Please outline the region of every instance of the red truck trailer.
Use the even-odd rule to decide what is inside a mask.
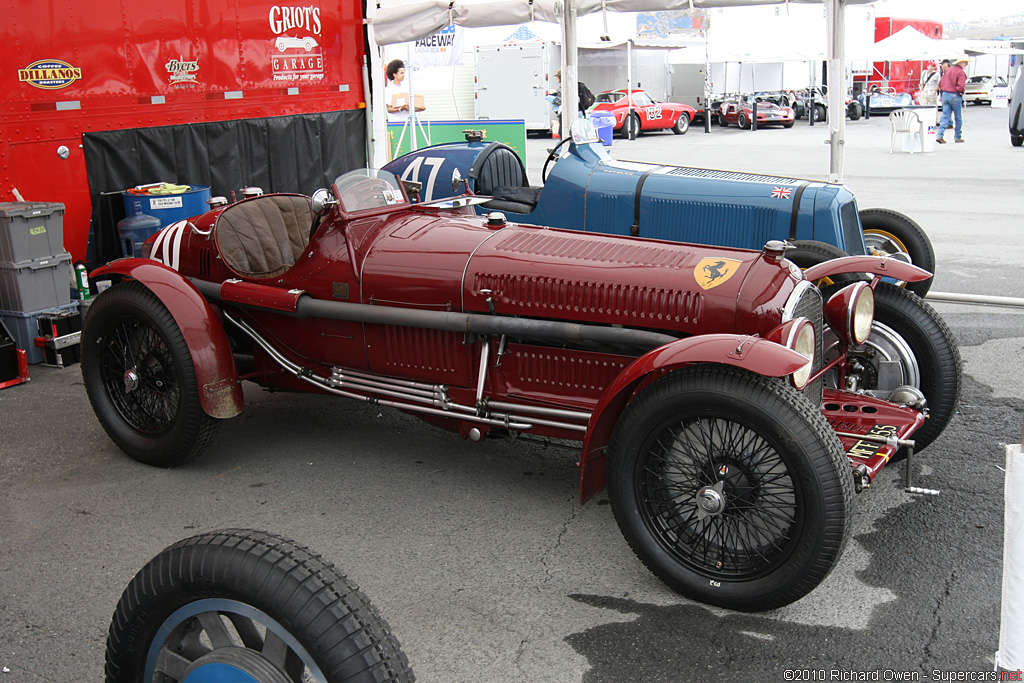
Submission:
[[[313,191],[347,170],[365,165],[365,88],[362,68],[365,51],[362,4],[355,1],[286,5],[260,0],[243,3],[227,0],[148,2],[141,0],[46,0],[12,4],[0,32],[5,44],[0,72],[0,201],[48,201],[65,203],[64,244],[75,260],[99,263],[119,256],[115,225],[124,212],[119,190],[152,181],[210,185],[214,194],[226,194],[245,185],[257,185],[268,191]]]
[[[869,78],[869,84],[887,85],[899,92],[913,93],[919,89],[920,78],[929,60],[910,60],[906,61],[878,62],[873,63],[873,71]],[[943,26],[942,22],[929,20],[886,17],[876,17],[874,42],[878,42],[898,32],[907,26],[911,26],[930,39],[942,39]]]

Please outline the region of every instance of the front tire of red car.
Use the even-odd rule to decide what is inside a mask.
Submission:
[[[87,394],[100,423],[113,441],[134,460],[157,467],[173,467],[191,460],[211,442],[219,429],[220,422],[206,414],[201,407],[197,380],[188,347],[171,314],[155,295],[139,282],[127,282],[115,286],[102,293],[91,306],[85,321],[82,337],[82,371]]]
[[[673,128],[673,133],[679,135],[685,134],[688,130],[690,125],[690,118],[688,113],[684,112],[679,115],[679,116]]]
[[[627,407],[615,429],[609,449],[608,488],[614,515],[629,545],[650,570],[672,588],[692,599],[736,610],[757,611],[778,608],[798,600],[819,585],[838,562],[849,534],[853,493],[851,472],[840,442],[824,418],[800,393],[780,380],[721,365],[705,364],[670,373],[648,386]]]
[[[750,128],[750,122],[748,118],[744,112],[740,112],[738,116],[738,128],[745,130]]]

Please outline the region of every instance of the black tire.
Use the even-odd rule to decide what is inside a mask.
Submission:
[[[745,113],[741,111],[738,115],[737,122],[738,127],[743,130],[746,130],[750,128],[750,123]]]
[[[695,600],[745,612],[781,608],[807,594],[827,576],[839,559],[849,534],[853,490],[850,468],[840,442],[824,418],[799,392],[777,379],[767,378],[733,367],[704,364],[668,374],[644,389],[626,408],[614,431],[609,450],[608,475],[610,501],[617,521],[629,545],[648,568],[672,588]],[[698,501],[722,504],[716,511],[698,510]]]
[[[812,240],[795,240],[790,243],[795,247],[786,251],[785,257],[803,270],[822,263],[850,255],[837,247],[828,243]],[[838,283],[845,285],[860,280],[865,280],[866,276],[855,273],[843,273],[820,279],[816,284],[820,287]]]
[[[288,539],[258,531],[228,529],[181,540],[158,554],[132,579],[116,607],[107,637],[105,670],[107,683],[136,683],[140,681],[180,681],[195,670],[197,679],[212,680],[217,668],[236,674],[223,680],[250,680],[244,673],[263,683],[314,680],[357,683],[407,682],[416,680],[396,638],[366,596],[334,567]]]
[[[815,122],[825,121],[827,117],[827,111],[824,105],[820,104],[815,104],[813,108],[813,114]]]
[[[856,121],[861,118],[863,113],[863,109],[859,102],[854,102],[850,103],[847,107],[847,115],[851,121]]]
[[[934,274],[935,270],[935,256],[931,242],[924,230],[914,221],[907,216],[894,210],[879,208],[859,210],[860,218],[869,253],[888,254],[906,260]],[[906,287],[923,298],[932,285],[933,277],[920,282],[906,283]]]
[[[690,125],[690,118],[688,113],[684,112],[681,113],[672,130],[674,134],[681,135],[685,134],[688,130]]]
[[[626,121],[626,137],[629,139],[634,139],[642,135],[640,116],[635,112],[629,114]]]
[[[1017,136],[1011,135],[1011,145],[1015,147],[1021,147],[1024,143],[1024,136]]]
[[[789,122],[787,123],[783,123],[782,126],[784,128],[791,128],[794,126],[794,122]]]
[[[720,112],[716,115],[716,119],[719,126],[724,128],[728,126],[725,116]]]
[[[221,423],[202,410],[195,372],[188,346],[172,316],[156,296],[140,282],[126,282],[111,287],[95,300],[85,321],[82,337],[82,373],[88,397],[101,424],[112,440],[131,457],[145,464],[161,467],[172,467],[185,463],[197,455],[213,440]]]
[[[849,359],[870,368],[863,376],[866,380],[861,388],[878,393],[880,398],[885,398],[888,391],[901,384],[908,384],[921,390],[927,400],[929,415],[923,426],[911,437],[916,443],[915,453],[924,449],[940,435],[955,414],[962,386],[962,363],[957,344],[948,326],[929,304],[908,289],[881,281],[875,290],[875,323],[866,345],[851,350]],[[900,361],[903,378],[880,388],[878,380],[879,361],[886,359]],[[834,337],[826,333],[824,340],[826,362],[834,357]],[[826,300],[838,287],[823,288]],[[906,457],[902,448],[893,459],[898,461]]]

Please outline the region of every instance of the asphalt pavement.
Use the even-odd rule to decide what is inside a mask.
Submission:
[[[30,383],[0,391],[0,683],[101,680],[106,629],[120,593],[137,570],[164,547],[186,536],[227,526],[262,529],[295,538],[338,566],[369,595],[391,624],[421,682],[517,682],[861,680],[852,675],[878,671],[879,680],[948,680],[949,671],[991,672],[999,635],[1004,455],[1007,443],[1020,443],[1024,419],[1024,309],[935,303],[959,342],[967,376],[959,412],[943,435],[918,457],[917,483],[943,490],[938,498],[912,499],[901,491],[902,470],[886,468],[871,489],[857,497],[853,534],[838,567],[820,587],[794,605],[764,614],[739,614],[690,602],[665,587],[639,563],[619,533],[604,495],[580,507],[575,452],[510,439],[468,442],[395,411],[322,396],[269,394],[247,385],[244,413],[224,423],[214,446],[192,464],[168,471],[147,467],[128,458],[109,440],[90,410],[78,365],[61,370],[32,365]],[[847,123],[845,180],[863,207],[886,207],[908,213],[927,230],[937,251],[936,291],[1024,297],[1024,150],[1009,146],[1005,109],[969,107],[962,145],[948,144],[926,154],[889,153],[889,123],[884,117]],[[653,134],[612,144],[614,157],[824,179],[828,170],[827,125],[802,122],[792,129]],[[530,179],[536,182],[550,139],[529,140]]]

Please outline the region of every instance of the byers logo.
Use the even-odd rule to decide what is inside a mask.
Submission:
[[[47,59],[37,61],[18,71],[18,80],[42,89],[58,89],[66,87],[75,81],[82,78],[82,70],[61,60]]]
[[[168,74],[169,84],[173,86],[188,87],[198,84],[197,73],[199,69],[198,59],[189,61],[180,56],[177,59],[171,58],[164,66]]]
[[[735,274],[741,261],[734,259],[729,259],[711,257],[702,259],[694,269],[694,276],[697,283],[702,289],[707,290],[717,286],[727,281]]]

